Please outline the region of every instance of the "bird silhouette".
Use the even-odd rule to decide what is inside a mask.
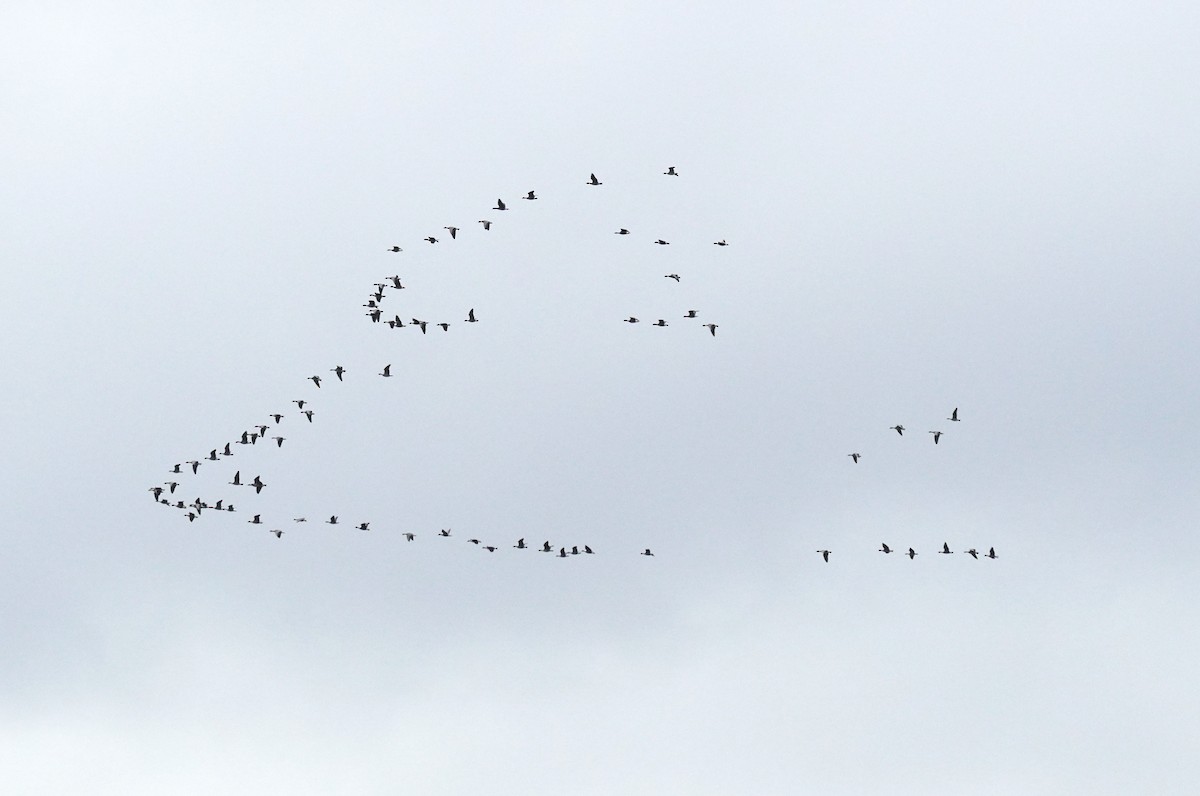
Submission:
[[[940,437],[943,432],[939,431],[929,431],[928,433],[932,434],[935,445],[938,444]]]
[[[528,200],[535,200],[538,198],[535,194],[535,191],[531,190],[527,193],[528,194],[522,198]]]
[[[902,436],[905,429],[904,425],[898,425],[889,427],[889,429],[897,431],[898,434]]]
[[[709,329],[711,335],[715,337],[716,331],[719,325],[713,324],[705,324],[704,327]]]
[[[816,551],[822,555],[823,559],[826,563],[829,561],[829,556],[831,552],[830,550],[820,550]]]
[[[858,463],[858,462],[861,457],[861,453],[851,453],[847,455],[852,459],[854,463]]]
[[[956,406],[952,412],[951,416],[946,419],[951,420],[949,421],[959,422],[958,412],[958,408]]]
[[[677,172],[675,166],[670,166],[667,171],[662,174],[670,176],[679,176]]]
[[[893,550],[885,543],[881,543],[881,547],[879,551],[889,555]]]
[[[590,178],[587,184],[596,186],[604,184],[599,181],[594,173],[590,173]]]

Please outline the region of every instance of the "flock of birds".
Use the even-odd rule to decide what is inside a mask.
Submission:
[[[207,514],[236,512],[235,504],[227,497],[211,500],[198,497],[188,501],[176,496],[188,475],[197,476],[203,463],[224,461],[234,455],[233,445],[253,446],[268,439],[281,449],[287,438],[278,433],[284,419],[291,416],[290,411],[267,414],[272,423],[255,423],[234,438],[213,448],[205,456],[179,462],[169,469],[171,479],[148,488],[157,503],[178,510],[188,522],[195,522]],[[451,321],[431,322],[414,317],[406,322],[398,312],[385,321],[382,305],[389,292],[407,289],[398,273],[375,283],[366,304],[367,315],[373,323],[383,323],[394,329],[416,327],[425,335],[430,325],[447,332]],[[553,545],[548,539],[539,546],[528,545],[523,537],[510,546],[519,550],[534,550],[560,558],[596,554],[590,544]],[[260,474],[243,477],[241,469],[236,469],[226,486],[251,488],[256,497],[268,486]],[[279,539],[286,533],[277,521],[266,522],[261,511],[250,515],[248,525],[267,526],[268,533]],[[296,415],[311,424],[316,413],[308,399],[294,399]],[[332,514],[322,522],[331,526],[348,525],[359,531],[370,531],[371,522],[343,523],[338,514]],[[465,542],[491,553],[500,547],[471,536]],[[349,370],[340,364],[328,369],[338,383],[344,382]],[[973,558],[998,558],[994,547],[982,554],[974,548],[964,551]],[[306,378],[319,390],[331,377],[316,374]],[[456,240],[462,227],[447,224],[444,228],[452,241]],[[387,363],[376,375],[383,378],[392,378],[392,363]],[[480,322],[473,307],[462,322],[472,324]],[[451,538],[451,528],[442,528],[433,535],[439,538]],[[591,186],[604,185],[593,172],[585,184]],[[491,219],[479,219],[483,231],[490,231],[494,223]],[[504,199],[497,199],[494,211],[510,210]],[[715,338],[718,324],[707,323],[701,325]],[[531,202],[539,199],[535,190],[530,190],[521,198]],[[935,445],[939,444],[944,431],[930,430]],[[902,437],[907,429],[903,424],[888,427]],[[859,451],[847,454],[856,465],[864,455]],[[670,273],[663,276],[679,284],[682,278],[679,273]],[[432,245],[441,242],[437,236],[429,235],[421,239]],[[413,542],[419,534],[409,531],[402,534],[406,541]],[[672,177],[681,176],[672,165],[662,174]],[[817,550],[825,562],[829,562],[832,550]],[[682,318],[697,319],[698,311],[690,308]],[[638,317],[631,315],[622,321],[633,325],[642,322]],[[663,327],[670,325],[666,319],[660,318],[649,325]],[[878,551],[889,555],[894,549],[884,542]],[[946,420],[959,423],[957,406]],[[910,546],[904,554],[913,560],[919,553]],[[405,251],[400,245],[393,245],[386,250],[396,254]],[[613,233],[625,237],[632,233],[622,226]],[[292,523],[307,523],[306,516],[291,517]],[[649,557],[655,556],[650,548],[644,548],[638,555]],[[954,554],[946,542],[938,554]],[[719,247],[728,247],[728,242],[723,238],[712,243]],[[654,245],[667,246],[670,242],[658,237]]]

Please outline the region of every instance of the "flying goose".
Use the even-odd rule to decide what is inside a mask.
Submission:
[[[881,547],[879,551],[889,555],[893,550],[885,543],[881,543]]]
[[[473,538],[467,540],[468,542],[476,545],[480,545],[481,541],[478,539]]]
[[[451,238],[454,239],[456,238],[456,234],[459,228],[452,226],[445,226],[443,228],[450,232]]]
[[[377,375],[384,377],[391,377],[390,369],[391,365],[389,364],[385,365],[382,372]]]
[[[718,325],[709,323],[711,324],[705,324],[704,327],[709,329],[710,333],[715,337],[716,329]]]
[[[829,556],[832,551],[825,549],[827,550],[817,550],[816,552],[820,553],[826,563],[829,561]]]
[[[321,380],[319,376],[313,375],[315,376],[308,377],[315,383],[316,387],[320,388]],[[245,439],[245,437],[242,438]]]
[[[405,289],[401,283],[399,275],[394,275],[387,278],[392,280],[394,289]]]
[[[526,546],[524,538],[519,538],[513,548],[520,549],[526,549]]]
[[[633,316],[631,316],[628,318],[623,320],[623,322],[631,323],[638,323],[639,319]]]
[[[582,551],[586,554],[594,554],[594,551],[587,545],[584,546],[584,551]]]
[[[658,245],[669,245],[669,242],[666,241],[662,239],[657,239],[653,242]]]
[[[261,493],[261,491],[266,485],[263,481],[262,483],[260,476],[256,475],[254,479],[251,483],[255,488],[257,494]]]
[[[174,493],[179,484],[178,482],[172,482],[162,482],[169,487],[169,493]]]
[[[306,517],[296,517],[298,518],[293,518],[293,522],[301,523],[302,522],[307,522],[307,521]]]
[[[720,240],[715,242],[714,241],[714,245],[718,245],[719,246],[724,247],[729,245],[724,238]]]
[[[439,240],[435,237],[431,236],[426,237],[422,239],[425,240],[432,244],[436,244]]]
[[[406,540],[410,542],[414,540],[416,534],[409,532],[403,534]]]
[[[314,414],[314,410],[305,410],[301,413],[307,417],[308,422],[312,423],[312,418]]]
[[[230,447],[231,443],[226,443],[222,452],[221,455],[228,457],[233,455]]]
[[[974,559],[978,560],[978,553],[976,549],[972,548],[965,552],[969,555]]]
[[[451,536],[451,529],[441,529],[438,535],[442,537],[447,537]]]
[[[622,235],[627,235],[631,234],[629,230],[625,228],[621,228],[613,234]]]
[[[949,550],[948,543],[944,542],[942,550],[938,551],[940,555],[941,554],[953,554],[953,551]]]
[[[959,408],[955,407],[952,412],[951,416],[946,419],[951,420],[949,421],[959,422],[958,413],[958,409]]]
[[[590,173],[590,178],[587,184],[596,186],[604,184],[599,181],[594,173]]]
[[[276,424],[279,424],[283,418],[283,414],[272,414],[270,416]]]
[[[338,515],[332,515],[329,519],[325,521],[325,524],[329,524],[334,525],[338,524]]]
[[[913,548],[909,547],[907,554],[910,560],[914,559],[917,554]]]
[[[671,274],[664,275],[664,278],[670,278],[676,281],[677,283],[680,282],[681,277],[677,274],[673,273]]]
[[[181,469],[182,465],[181,463],[177,463],[173,465],[173,468],[169,472],[172,474],[181,474]]]
[[[447,322],[438,322],[440,323],[435,324],[443,329],[443,331],[448,331],[448,326],[451,325]]]
[[[218,461],[217,449],[212,449],[206,458],[206,460],[214,461]]]
[[[473,308],[471,308],[468,314],[468,318],[464,322],[474,323],[479,321],[476,319]]]
[[[339,381],[343,381],[343,374],[347,371],[343,366],[339,365],[331,369],[331,372],[334,372],[337,377]]]
[[[229,484],[234,485],[242,485],[240,478],[240,470],[235,472],[233,479]]]
[[[550,544],[548,540],[544,542],[544,543],[540,551],[543,552],[553,552]]]
[[[400,252],[404,250],[400,247],[395,245],[388,249],[388,251],[393,252]]]
[[[662,174],[670,176],[679,176],[677,172],[675,166],[670,166],[667,171]]]
[[[528,200],[535,200],[538,198],[535,194],[535,191],[531,190],[527,193],[528,194],[522,198]]]
[[[985,556],[991,559],[999,558],[995,552],[994,547],[990,547],[988,552]]]
[[[297,404],[298,408],[299,409],[303,410],[304,406],[307,401],[303,400],[293,400],[292,402]]]
[[[247,522],[250,524],[262,524],[261,518],[261,514],[256,514]]]
[[[201,462],[197,460],[192,460],[185,463],[190,464],[193,474],[195,474],[198,472],[198,468]]]
[[[282,537],[284,531],[276,529],[272,529],[268,532],[275,535],[277,539]]]
[[[500,211],[508,210],[505,204],[501,199],[497,199],[497,205],[493,209]]]
[[[939,431],[929,431],[928,433],[932,434],[935,445],[938,444],[939,439],[943,432]]]
[[[654,555],[649,548],[646,548],[643,552],[638,555],[649,556],[654,556]]]
[[[662,327],[664,327],[668,325],[664,319],[660,319],[651,325]]]
[[[697,317],[697,310],[687,310],[687,315],[683,316],[686,318],[693,318]]]
[[[274,436],[271,438],[277,442],[277,447],[281,447],[286,438],[279,436]]]
[[[489,552],[493,552],[494,553],[497,549],[497,547],[489,545],[490,546],[486,546],[482,547]]]
[[[858,462],[861,457],[861,453],[851,453],[847,455],[852,459],[854,463],[858,463]]]
[[[356,526],[356,529],[365,531],[369,531],[369,522],[363,522]]]
[[[898,434],[902,436],[905,429],[906,428],[902,425],[899,424],[888,428],[894,430],[896,430]]]
[[[492,222],[488,220],[480,220],[476,223],[482,224],[485,231],[490,231],[491,225],[492,227]]]

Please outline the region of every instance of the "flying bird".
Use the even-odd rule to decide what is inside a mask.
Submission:
[[[320,387],[321,380],[319,376],[313,376],[309,377],[314,383],[319,389]],[[245,440],[245,436],[243,436],[243,441]]]
[[[451,529],[441,529],[438,535],[442,537],[447,537],[451,536]]]
[[[393,252],[400,252],[404,250],[400,247],[394,245],[388,249],[388,251]]]
[[[623,323],[624,322],[631,323],[638,323],[639,319],[633,316],[628,317],[630,318],[624,319]]]
[[[854,463],[858,463],[858,462],[861,457],[861,453],[851,453],[847,456],[851,457]]]
[[[527,200],[535,200],[538,198],[535,194],[535,191],[531,190],[523,198]]]
[[[370,530],[369,529],[369,522],[361,522],[355,529],[366,531]]]
[[[298,523],[303,522],[307,522],[307,519],[304,517],[296,517],[298,518],[293,518],[293,522],[297,522]]]
[[[339,381],[343,381],[343,374],[347,371],[343,366],[339,365],[332,369],[331,368],[331,372],[334,372],[337,377]]]
[[[625,228],[621,228],[616,232],[613,234],[623,235],[627,235],[631,234],[629,230]]]
[[[939,431],[929,431],[928,433],[932,434],[935,445],[938,444],[939,439],[943,432]]]
[[[230,483],[232,485],[242,485],[240,478],[240,470],[235,472],[233,479]]]
[[[403,534],[406,540],[410,542],[414,540],[416,534],[409,532]]]
[[[456,238],[456,234],[459,228],[452,226],[445,226],[443,228],[450,232],[451,238],[454,239]]]
[[[680,282],[681,277],[677,274],[670,274],[664,275],[664,278],[670,278],[676,281],[677,283]]]
[[[656,239],[654,244],[661,245],[669,245],[669,242],[666,241],[662,239]]]
[[[939,554],[953,554],[953,551],[949,550],[948,543],[944,542],[943,547],[939,552]]]
[[[507,206],[501,199],[497,199],[497,205],[493,208],[494,210],[503,211],[507,210]]]
[[[256,514],[247,522],[250,524],[262,524],[261,518],[261,514]]]
[[[474,323],[478,321],[475,316],[473,308],[469,310],[468,317],[464,322]]]
[[[525,538],[521,538],[517,540],[517,543],[513,547],[517,549],[526,549],[526,545],[524,539]]]
[[[391,365],[389,364],[385,365],[382,372],[377,375],[385,377],[391,377],[390,369]]]
[[[338,515],[332,515],[329,519],[325,521],[325,524],[329,524],[334,525],[338,524]]]
[[[907,554],[910,560],[914,559],[917,554],[915,550],[911,546],[908,550]]]
[[[266,485],[263,481],[262,483],[260,476],[256,475],[254,479],[250,484],[255,487],[256,493],[257,494],[261,493],[261,491]]]
[[[974,559],[978,560],[978,553],[976,549],[972,548],[965,552],[969,555]]]
[[[999,558],[995,552],[994,547],[990,547],[988,552],[985,556],[991,559]]]
[[[666,321],[663,319],[659,319],[653,324],[651,325],[657,326],[664,327],[668,325]]]
[[[550,544],[548,540],[544,542],[544,543],[540,551],[543,552],[553,552]]]
[[[198,472],[198,468],[201,462],[197,460],[192,460],[187,462],[191,467],[193,474],[195,474]]]
[[[439,240],[435,237],[431,236],[426,237],[422,239],[425,240],[432,244],[436,244]]]
[[[688,318],[693,318],[697,317],[697,310],[688,310],[686,315],[683,317]]]
[[[892,551],[892,550],[886,543],[882,543],[882,545],[879,551],[889,555]]]
[[[670,176],[679,176],[677,172],[675,166],[670,166],[667,171],[662,174]]]
[[[587,184],[596,186],[604,184],[599,181],[594,173],[590,173],[590,178]]]
[[[817,550],[818,553],[821,554],[825,562],[829,562],[829,556],[831,552],[830,550]]]
[[[270,416],[276,424],[279,424],[283,418],[283,414],[272,414]]]
[[[169,493],[174,493],[179,484],[178,482],[162,482],[169,487]]]
[[[308,422],[312,423],[312,418],[314,414],[314,410],[305,410],[301,413],[307,417]]]
[[[899,425],[893,426],[888,429],[896,430],[898,434],[902,436],[905,429],[904,425]]]
[[[654,556],[654,555],[649,548],[647,548],[639,555],[648,556]]]
[[[480,220],[476,223],[482,224],[485,231],[489,231],[492,225],[492,222],[488,220]]]
[[[435,324],[443,329],[443,331],[448,331],[448,326],[451,325],[447,322],[438,322],[440,323]]]
[[[715,242],[714,241],[714,245],[718,245],[719,246],[724,247],[729,245],[724,238],[720,240]]]
[[[276,529],[272,529],[268,532],[275,535],[277,539],[282,537],[284,531]]]
[[[704,327],[709,329],[710,333],[715,337],[716,329],[719,326],[715,324],[705,324]]]
[[[951,421],[959,422],[958,413],[958,409],[957,407],[953,409],[951,417],[946,418]]]

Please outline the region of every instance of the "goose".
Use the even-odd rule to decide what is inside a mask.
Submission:
[[[990,547],[988,552],[986,555],[987,558],[994,559],[999,558],[995,552],[994,547]]]
[[[432,244],[436,244],[439,240],[435,237],[431,236],[426,237],[422,239]]]
[[[587,184],[595,186],[602,185],[603,183],[599,181],[594,173],[590,173],[590,178]]]
[[[325,524],[329,524],[334,525],[338,524],[338,515],[331,515],[329,519],[325,521]]]
[[[451,529],[441,529],[438,535],[442,537],[447,537],[451,536]]]
[[[253,427],[258,428],[258,435],[262,438],[266,438],[266,432],[269,427],[265,425],[257,425]]]
[[[224,509],[228,512],[233,512],[236,510],[233,504],[230,504]]]
[[[580,552],[578,548],[578,546],[573,546],[571,551],[571,555],[576,555],[580,554]]]
[[[906,555],[910,558],[910,560],[914,559],[917,554],[915,550],[910,547]]]
[[[263,481],[262,483],[260,476],[256,475],[254,479],[251,483],[255,488],[257,494],[261,493],[261,491],[266,485]]]
[[[169,493],[174,493],[179,484],[178,482],[172,482],[163,482],[169,489]]]
[[[233,455],[231,449],[231,443],[226,443],[223,450],[221,454],[223,456],[229,457]]]
[[[819,550],[815,551],[821,554],[826,564],[829,560],[829,556],[831,552],[830,550]]]
[[[272,529],[268,532],[275,535],[277,539],[282,537],[284,531],[276,529]]]
[[[438,322],[440,323],[435,324],[443,329],[443,331],[448,331],[448,326],[451,325],[447,322]]]
[[[715,324],[705,324],[704,327],[709,329],[711,335],[715,337],[716,329],[719,326]]]
[[[526,549],[526,546],[524,538],[521,538],[516,541],[518,543],[513,546],[515,549]]]
[[[235,472],[233,479],[229,484],[234,485],[242,485],[240,478],[240,470]]]
[[[277,447],[281,447],[286,438],[279,436],[273,436],[272,439],[277,442]]]
[[[381,318],[381,310],[377,308],[365,313],[371,318],[373,323],[378,323]]]
[[[200,461],[196,460],[192,460],[185,463],[190,464],[193,474],[196,474],[200,465]]]
[[[193,511],[189,511],[186,515],[190,523],[194,521],[198,515],[198,513]]]
[[[587,545],[584,546],[584,551],[582,551],[586,554],[594,554],[594,551]]]
[[[387,322],[390,328],[396,329],[399,328],[403,328],[405,324],[397,314],[393,319]]]
[[[978,550],[972,548],[965,552],[969,555],[974,559],[978,560]]]
[[[306,400],[298,400],[300,399],[291,401],[297,405],[299,410],[303,410],[304,406],[307,402]]]
[[[274,420],[275,424],[279,424],[283,418],[283,414],[271,414],[270,417]]]
[[[486,546],[482,547],[489,552],[493,552],[494,553],[497,549],[497,547],[489,545],[490,546]]]
[[[147,489],[152,493],[153,497],[156,502],[160,500],[163,490],[162,486],[153,486]]]
[[[223,503],[225,499],[218,499],[212,507],[215,510],[220,511],[224,510]]]
[[[492,227],[492,222],[488,220],[480,220],[476,223],[480,223],[483,227],[485,231],[490,231],[491,225]]]
[[[720,240],[715,242],[714,241],[714,245],[718,245],[719,246],[724,247],[729,245],[724,238]]]
[[[494,210],[503,211],[507,210],[507,206],[502,200],[498,198],[497,201],[497,205],[493,208]]]
[[[468,542],[477,545],[481,545],[481,540],[472,538],[467,540]]]
[[[403,250],[400,246],[394,245],[388,249],[388,251],[397,253],[403,251]]]
[[[946,419],[955,422],[959,422],[958,413],[958,409],[959,408],[955,407],[952,412],[951,416]]]
[[[406,540],[410,542],[414,540],[416,534],[409,532],[403,534]]]
[[[391,377],[392,375],[390,371],[390,367],[391,367],[390,363],[385,365],[382,371],[378,375],[385,377]]]
[[[881,543],[881,547],[879,551],[889,555],[893,550],[885,543]]]
[[[369,529],[369,522],[363,522],[356,526],[355,526],[357,530],[368,531]]]
[[[247,522],[250,524],[262,524],[261,518],[261,514],[256,514]]]
[[[670,176],[679,176],[677,172],[675,166],[670,166],[667,171],[662,174]]]
[[[331,369],[331,372],[334,372],[337,377],[339,381],[343,381],[343,374],[347,371],[343,366],[339,365]]]
[[[566,554],[565,548],[560,548],[559,555],[560,558],[566,558],[567,556],[567,552]]]
[[[662,327],[664,327],[668,325],[664,319],[660,319],[651,325]]]
[[[697,310],[688,310],[686,315],[683,317],[688,318],[697,318]]]
[[[309,423],[312,423],[312,418],[314,414],[314,410],[305,410],[301,413],[305,415]]]
[[[448,230],[450,234],[452,239],[456,239],[456,234],[459,228],[452,226],[446,226],[442,228]]]
[[[549,541],[545,541],[540,551],[543,552],[553,552]]]
[[[847,455],[852,459],[854,463],[858,463],[858,462],[861,457],[861,453],[851,453]]]
[[[217,449],[212,449],[207,457],[206,455],[206,460],[215,461],[219,460],[218,459]]]
[[[393,283],[393,289],[405,289],[401,283],[399,275],[395,275],[388,277]]]
[[[235,440],[235,443],[244,445],[251,444],[249,432],[247,431],[243,431],[240,440]]]
[[[418,325],[421,330],[422,334],[426,333],[427,321],[413,321]]]
[[[469,311],[467,319],[464,320],[464,322],[473,323],[478,322],[478,319],[476,319],[473,308],[472,307]]]
[[[629,230],[625,228],[621,228],[613,234],[622,235],[627,235],[631,234]]]
[[[649,548],[646,548],[643,552],[638,555],[649,556],[655,556]]]
[[[298,518],[293,518],[293,522],[299,523],[306,522],[308,522],[307,521],[306,517],[296,517]]]
[[[669,242],[666,241],[662,239],[656,239],[654,244],[661,245],[669,245]]]
[[[905,429],[906,428],[902,425],[899,424],[888,428],[891,430],[895,430],[898,434],[902,436]]]
[[[630,318],[624,319],[623,323],[624,322],[631,323],[631,324],[640,322],[638,318],[633,316],[628,317]]]
[[[669,278],[675,280],[677,283],[680,282],[681,277],[677,274],[673,273],[671,274],[664,275],[664,278]]]
[[[953,554],[953,551],[949,550],[948,543],[944,542],[943,547],[939,552],[939,554]]]
[[[939,431],[929,431],[928,433],[932,434],[935,445],[938,444],[939,439],[943,432]]]
[[[317,388],[321,388],[320,387],[321,380],[319,376],[313,376],[309,377],[311,381],[313,381]]]
[[[528,194],[522,198],[528,200],[535,200],[538,198],[535,194],[535,191],[531,190],[527,193]]]
[[[182,465],[181,463],[177,463],[173,465],[173,468],[169,472],[172,474],[181,474],[181,469]]]

